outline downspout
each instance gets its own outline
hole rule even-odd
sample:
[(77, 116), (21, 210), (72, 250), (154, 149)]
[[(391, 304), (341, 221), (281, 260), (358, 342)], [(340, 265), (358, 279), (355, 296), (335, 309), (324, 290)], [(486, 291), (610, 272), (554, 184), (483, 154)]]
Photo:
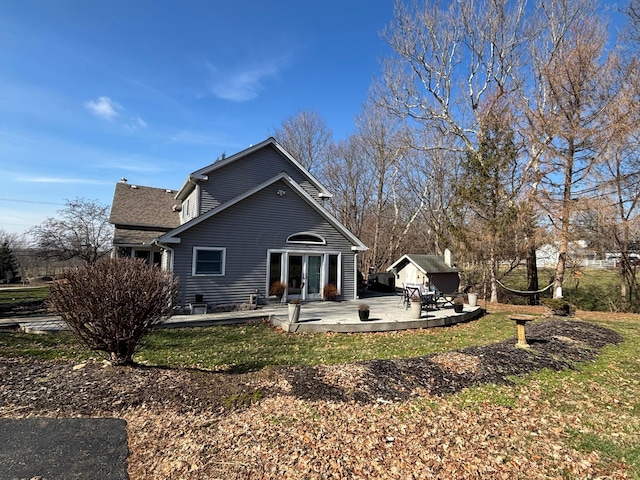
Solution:
[(354, 282), (354, 300), (358, 300), (358, 269), (357, 265), (358, 261), (358, 253), (359, 252), (355, 251), (354, 256), (354, 276), (353, 280)]
[(173, 272), (174, 270), (174, 251), (172, 248), (160, 243), (156, 240), (153, 241), (153, 244), (161, 248), (170, 252), (170, 261), (168, 265), (168, 271)]
[(173, 272), (174, 270), (174, 257), (175, 259), (174, 251), (175, 250), (170, 247), (166, 246), (161, 247), (170, 252), (170, 261), (168, 265), (168, 268), (170, 272)]

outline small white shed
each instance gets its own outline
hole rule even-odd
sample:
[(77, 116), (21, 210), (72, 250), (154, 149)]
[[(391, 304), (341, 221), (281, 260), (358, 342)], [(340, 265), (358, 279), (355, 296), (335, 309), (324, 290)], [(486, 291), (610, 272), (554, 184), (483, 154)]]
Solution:
[(388, 268), (386, 272), (392, 272), (396, 276), (395, 287), (402, 287), (403, 284), (422, 284), (426, 286), (433, 286), (442, 292), (449, 293), (458, 291), (460, 282), (459, 274), (460, 270), (455, 266), (451, 252), (447, 249), (443, 255), (405, 254)]

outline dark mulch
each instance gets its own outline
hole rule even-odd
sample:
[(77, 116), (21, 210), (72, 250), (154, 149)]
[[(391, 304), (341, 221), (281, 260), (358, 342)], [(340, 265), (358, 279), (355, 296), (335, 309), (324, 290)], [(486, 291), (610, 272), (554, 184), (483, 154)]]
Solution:
[(66, 361), (41, 361), (28, 358), (0, 358), (0, 416), (28, 416), (32, 414), (63, 416), (107, 415), (142, 406), (152, 409), (170, 407), (179, 411), (219, 411), (249, 403), (265, 396), (283, 394), (313, 400), (354, 401), (362, 403), (385, 401), (400, 401), (418, 395), (447, 395), (481, 383), (509, 384), (509, 378), (545, 368), (556, 370), (579, 368), (579, 363), (592, 361), (604, 345), (621, 343), (622, 337), (615, 332), (591, 323), (571, 320), (551, 320), (528, 324), (526, 334), (532, 349), (516, 348), (514, 339), (486, 346), (466, 348), (458, 351), (401, 360), (376, 360), (347, 365), (284, 367), (271, 368), (242, 374), (218, 373), (188, 369), (169, 369), (149, 367), (113, 367), (107, 364), (92, 362), (78, 366)]

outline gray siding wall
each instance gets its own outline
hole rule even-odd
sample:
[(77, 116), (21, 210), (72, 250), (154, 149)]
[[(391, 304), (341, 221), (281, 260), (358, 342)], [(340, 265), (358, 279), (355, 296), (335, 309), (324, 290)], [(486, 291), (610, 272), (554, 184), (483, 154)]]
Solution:
[(195, 188), (189, 195), (182, 203), (180, 215), (181, 221), (181, 225), (196, 217), (198, 208), (198, 188)]
[[(277, 182), (272, 185), (181, 234), (181, 244), (171, 245), (175, 252), (174, 273), (180, 278), (181, 306), (193, 302), (196, 294), (204, 295), (204, 300), (210, 304), (247, 303), (250, 295), (257, 289), (261, 296), (265, 295), (267, 268), (267, 250), (272, 249), (285, 249), (303, 252), (329, 251), (342, 253), (342, 295), (346, 298), (354, 298), (354, 254), (351, 250), (351, 243), (283, 182)], [(224, 276), (192, 276), (192, 261), (193, 247), (226, 247), (226, 270)], [(287, 244), (287, 236), (302, 231), (314, 232), (326, 239), (327, 245)], [(275, 193), (279, 190), (285, 190), (286, 194), (280, 197)]]
[(200, 213), (202, 214), (214, 208), (220, 204), (232, 199), (274, 177), (282, 172), (286, 172), (308, 193), (317, 200), (319, 192), (306, 178), (301, 172), (297, 169), (272, 146), (268, 145), (248, 156), (239, 159), (211, 173), (208, 180), (201, 183), (201, 196)]

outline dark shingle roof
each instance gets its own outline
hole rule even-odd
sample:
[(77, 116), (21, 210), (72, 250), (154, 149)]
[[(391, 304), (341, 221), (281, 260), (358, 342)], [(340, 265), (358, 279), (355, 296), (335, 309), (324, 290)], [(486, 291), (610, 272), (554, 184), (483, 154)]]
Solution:
[(459, 270), (455, 267), (451, 267), (446, 264), (444, 260), (444, 256), (436, 255), (412, 254), (406, 255), (416, 264), (427, 272), (430, 273), (443, 273), (458, 272)]
[(117, 226), (120, 225), (158, 228), (162, 230), (174, 228), (180, 226), (179, 212), (174, 210), (174, 206), (180, 203), (174, 199), (176, 191), (142, 186), (137, 186), (121, 182), (116, 185), (109, 222)]
[(116, 227), (114, 231), (114, 237), (113, 241), (114, 245), (138, 245), (151, 244), (155, 239), (164, 234), (168, 230), (146, 230), (130, 229), (118, 228)]
[(444, 256), (440, 255), (410, 254), (406, 254), (399, 260), (394, 263), (388, 270), (389, 270), (393, 267), (402, 268), (409, 262), (413, 263), (428, 274), (431, 273), (456, 273), (460, 270), (456, 267), (451, 267), (446, 264), (444, 260)]

